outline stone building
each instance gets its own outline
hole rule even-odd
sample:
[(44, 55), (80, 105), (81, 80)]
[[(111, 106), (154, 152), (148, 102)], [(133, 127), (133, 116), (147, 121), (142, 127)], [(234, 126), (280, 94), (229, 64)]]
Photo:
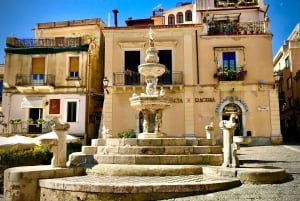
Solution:
[(102, 88), (103, 66), (103, 39), (101, 30), (104, 26), (103, 20), (98, 19), (88, 19), (56, 22), (38, 23), (33, 30), (35, 37), (34, 39), (23, 39), (15, 37), (7, 37), (5, 52), (5, 68), (4, 79), (5, 87), (3, 93), (3, 112), (5, 116), (5, 121), (10, 123), (10, 132), (14, 133), (33, 134), (39, 134), (49, 131), (49, 122), (54, 116), (58, 116), (62, 122), (68, 122), (71, 126), (69, 133), (84, 138), (85, 142), (97, 137), (100, 121), (101, 107), (103, 100)]
[(285, 42), (285, 43), (278, 51), (275, 56), (273, 60), (274, 70), (274, 74), (276, 79), (276, 83), (278, 87), (279, 96), (280, 110), (281, 131), (285, 140), (291, 140), (300, 139), (300, 74), (300, 39), (299, 35), (300, 29), (300, 24), (298, 23)]
[[(245, 136), (252, 135), (252, 144), (279, 144), (282, 140), (280, 128), (278, 98), (273, 75), (272, 60), (272, 34), (269, 28), (269, 20), (266, 14), (268, 6), (264, 4), (263, 0), (228, 1), (198, 0), (195, 4), (196, 16), (192, 16), (193, 23), (178, 23), (166, 25), (166, 20), (162, 20), (162, 24), (151, 25), (154, 35), (156, 48), (159, 52), (160, 62), (166, 66), (167, 70), (159, 79), (158, 88), (164, 89), (167, 95), (172, 96), (172, 106), (163, 113), (163, 131), (170, 137), (183, 137), (187, 136), (205, 137), (205, 126), (212, 122), (217, 125), (220, 120), (228, 119), (231, 112), (238, 112), (238, 128), (235, 134)], [(138, 74), (138, 65), (144, 62), (145, 52), (148, 47), (147, 40), (147, 35), (150, 26), (138, 26), (137, 20), (135, 26), (119, 27), (108, 27), (103, 30), (105, 41), (105, 75), (109, 81), (108, 92), (105, 96), (102, 125), (109, 129), (114, 138), (120, 132), (127, 129), (134, 129), (139, 133), (142, 129), (142, 115), (129, 106), (129, 98), (134, 93), (142, 93), (145, 87), (144, 78)], [(183, 8), (182, 15), (186, 10), (186, 5), (176, 8), (176, 13), (180, 13), (180, 8)], [(169, 11), (162, 11), (162, 18), (167, 19)], [(217, 126), (214, 131), (218, 137), (221, 132)]]

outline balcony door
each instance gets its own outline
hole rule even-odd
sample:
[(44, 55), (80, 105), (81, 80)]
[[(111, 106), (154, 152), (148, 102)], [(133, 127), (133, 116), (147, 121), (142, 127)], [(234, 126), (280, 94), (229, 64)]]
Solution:
[(35, 85), (44, 85), (45, 73), (45, 57), (34, 57), (36, 58), (32, 58), (32, 84)]
[[(41, 108), (29, 108), (29, 118), (30, 118), (35, 122), (37, 121), (35, 120), (41, 119), (43, 116), (43, 109)], [(28, 133), (33, 134), (37, 134), (42, 133), (42, 124), (40, 124), (34, 123), (36, 124), (28, 125)]]

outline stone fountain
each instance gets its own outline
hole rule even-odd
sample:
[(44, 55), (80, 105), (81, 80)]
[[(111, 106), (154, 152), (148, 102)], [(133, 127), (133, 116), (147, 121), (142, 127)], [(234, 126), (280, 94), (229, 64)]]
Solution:
[(165, 134), (161, 131), (162, 123), (162, 114), (164, 109), (170, 107), (170, 98), (166, 97), (163, 88), (158, 92), (156, 88), (157, 87), (158, 77), (162, 75), (165, 71), (165, 66), (159, 63), (158, 51), (154, 45), (153, 32), (150, 28), (149, 35), (149, 43), (150, 47), (147, 49), (146, 54), (145, 63), (138, 66), (139, 73), (145, 77), (146, 83), (146, 92), (139, 95), (135, 94), (130, 98), (130, 105), (137, 110), (142, 112), (144, 118), (143, 123), (143, 132), (138, 135), (138, 138), (158, 138), (165, 137)]

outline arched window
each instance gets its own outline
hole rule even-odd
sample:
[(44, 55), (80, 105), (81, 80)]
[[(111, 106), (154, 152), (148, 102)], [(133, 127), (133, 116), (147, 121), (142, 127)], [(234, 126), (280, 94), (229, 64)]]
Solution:
[(171, 13), (168, 17), (168, 25), (176, 24), (175, 23), (175, 16), (172, 14)]
[(182, 23), (183, 23), (183, 14), (184, 13), (181, 12), (177, 13), (176, 20), (177, 24)]
[(185, 21), (192, 21), (192, 11), (191, 10), (187, 10), (185, 13)]

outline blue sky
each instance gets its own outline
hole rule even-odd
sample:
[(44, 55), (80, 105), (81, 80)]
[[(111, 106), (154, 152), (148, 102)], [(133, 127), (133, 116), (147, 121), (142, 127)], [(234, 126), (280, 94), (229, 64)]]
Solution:
[[(161, 4), (164, 9), (169, 9), (175, 7), (177, 2), (182, 1), (184, 2), (192, 0), (0, 0), (0, 25), (1, 29), (0, 34), (0, 64), (4, 64), (4, 51), (6, 38), (13, 34), (18, 38), (33, 38), (32, 29), (35, 27), (36, 23), (58, 21), (81, 19), (100, 18), (107, 24), (114, 26), (112, 9), (119, 9), (118, 20), (119, 27), (125, 24), (125, 20), (132, 16), (133, 19), (146, 18), (150, 17), (153, 8), (160, 4)], [(271, 5), (268, 12), (271, 22), (271, 29), (274, 36), (273, 39), (273, 55), (274, 55), (287, 38), (296, 25), (296, 24), (300, 22), (300, 16), (299, 12), (300, 4), (300, 0), (265, 0), (265, 4)], [(110, 14), (110, 24), (108, 20)]]

